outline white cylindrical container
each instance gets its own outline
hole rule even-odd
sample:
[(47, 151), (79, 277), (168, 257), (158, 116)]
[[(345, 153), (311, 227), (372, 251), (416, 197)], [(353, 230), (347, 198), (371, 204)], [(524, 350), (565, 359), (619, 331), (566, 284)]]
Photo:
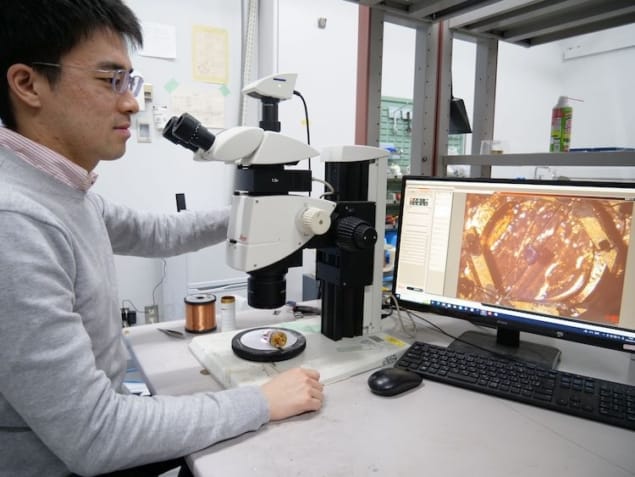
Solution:
[(235, 300), (235, 296), (222, 296), (220, 301), (221, 303), (221, 330), (222, 332), (234, 330), (236, 329), (236, 319)]

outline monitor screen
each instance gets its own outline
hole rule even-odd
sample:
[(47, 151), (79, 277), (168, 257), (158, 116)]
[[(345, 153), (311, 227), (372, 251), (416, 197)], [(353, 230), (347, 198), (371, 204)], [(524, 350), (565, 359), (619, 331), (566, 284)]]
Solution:
[(496, 327), (498, 332), (492, 344), (493, 334), (470, 333), (470, 338), (478, 341), (479, 346), (503, 348), (523, 358), (555, 365), (560, 352), (552, 349), (543, 357), (535, 356), (543, 352), (528, 348), (519, 339), (521, 331), (561, 338), (631, 352), (635, 351), (635, 263), (634, 184), (622, 184), (513, 180), (438, 178), (406, 175), (403, 179), (392, 293), (402, 307), (465, 319), (480, 325)]

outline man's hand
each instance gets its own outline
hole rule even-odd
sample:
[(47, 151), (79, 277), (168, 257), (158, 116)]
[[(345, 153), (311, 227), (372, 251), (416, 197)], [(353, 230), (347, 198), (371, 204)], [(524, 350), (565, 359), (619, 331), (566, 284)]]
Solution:
[(319, 374), (315, 369), (295, 368), (280, 374), (261, 386), (269, 405), (270, 420), (280, 420), (308, 411), (314, 411), (321, 408), (323, 399), (323, 386), (319, 381)]

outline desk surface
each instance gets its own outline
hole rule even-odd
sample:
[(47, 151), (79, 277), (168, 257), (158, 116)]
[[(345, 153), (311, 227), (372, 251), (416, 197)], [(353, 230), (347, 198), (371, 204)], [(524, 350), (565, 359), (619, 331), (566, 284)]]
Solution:
[[(323, 410), (266, 425), (259, 430), (215, 445), (189, 457), (189, 465), (198, 477), (217, 475), (277, 477), (282, 475), (321, 476), (388, 476), (441, 475), (450, 477), (470, 475), (507, 476), (635, 476), (635, 432), (590, 421), (429, 381), (414, 390), (392, 398), (378, 397), (369, 392), (366, 383), (369, 372), (326, 386)], [(217, 382), (202, 369), (187, 347), (191, 335), (185, 340), (170, 338), (156, 331), (157, 326), (182, 330), (183, 322), (176, 321), (126, 329), (128, 345), (153, 393), (178, 395), (187, 393), (221, 389)], [(563, 353), (560, 369), (635, 384), (635, 364), (626, 354), (572, 343), (531, 336), (531, 340), (556, 344)], [(422, 325), (417, 332), (417, 340), (440, 344), (449, 344), (449, 339)], [(432, 318), (451, 334), (458, 335), (470, 325), (458, 320)], [(261, 325), (256, 319), (239, 317), (239, 326), (246, 327)], [(392, 326), (387, 326), (386, 332), (393, 332)]]

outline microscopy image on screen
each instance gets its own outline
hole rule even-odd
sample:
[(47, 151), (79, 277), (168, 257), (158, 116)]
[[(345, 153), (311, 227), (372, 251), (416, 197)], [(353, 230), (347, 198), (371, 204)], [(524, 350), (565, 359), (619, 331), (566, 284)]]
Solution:
[(484, 194), (468, 193), (466, 202), (459, 272), (458, 296), (465, 299), (557, 316), (568, 317), (588, 321), (618, 324), (619, 320), (633, 204), (622, 200), (563, 197), (551, 195), (521, 195), (505, 193)]

